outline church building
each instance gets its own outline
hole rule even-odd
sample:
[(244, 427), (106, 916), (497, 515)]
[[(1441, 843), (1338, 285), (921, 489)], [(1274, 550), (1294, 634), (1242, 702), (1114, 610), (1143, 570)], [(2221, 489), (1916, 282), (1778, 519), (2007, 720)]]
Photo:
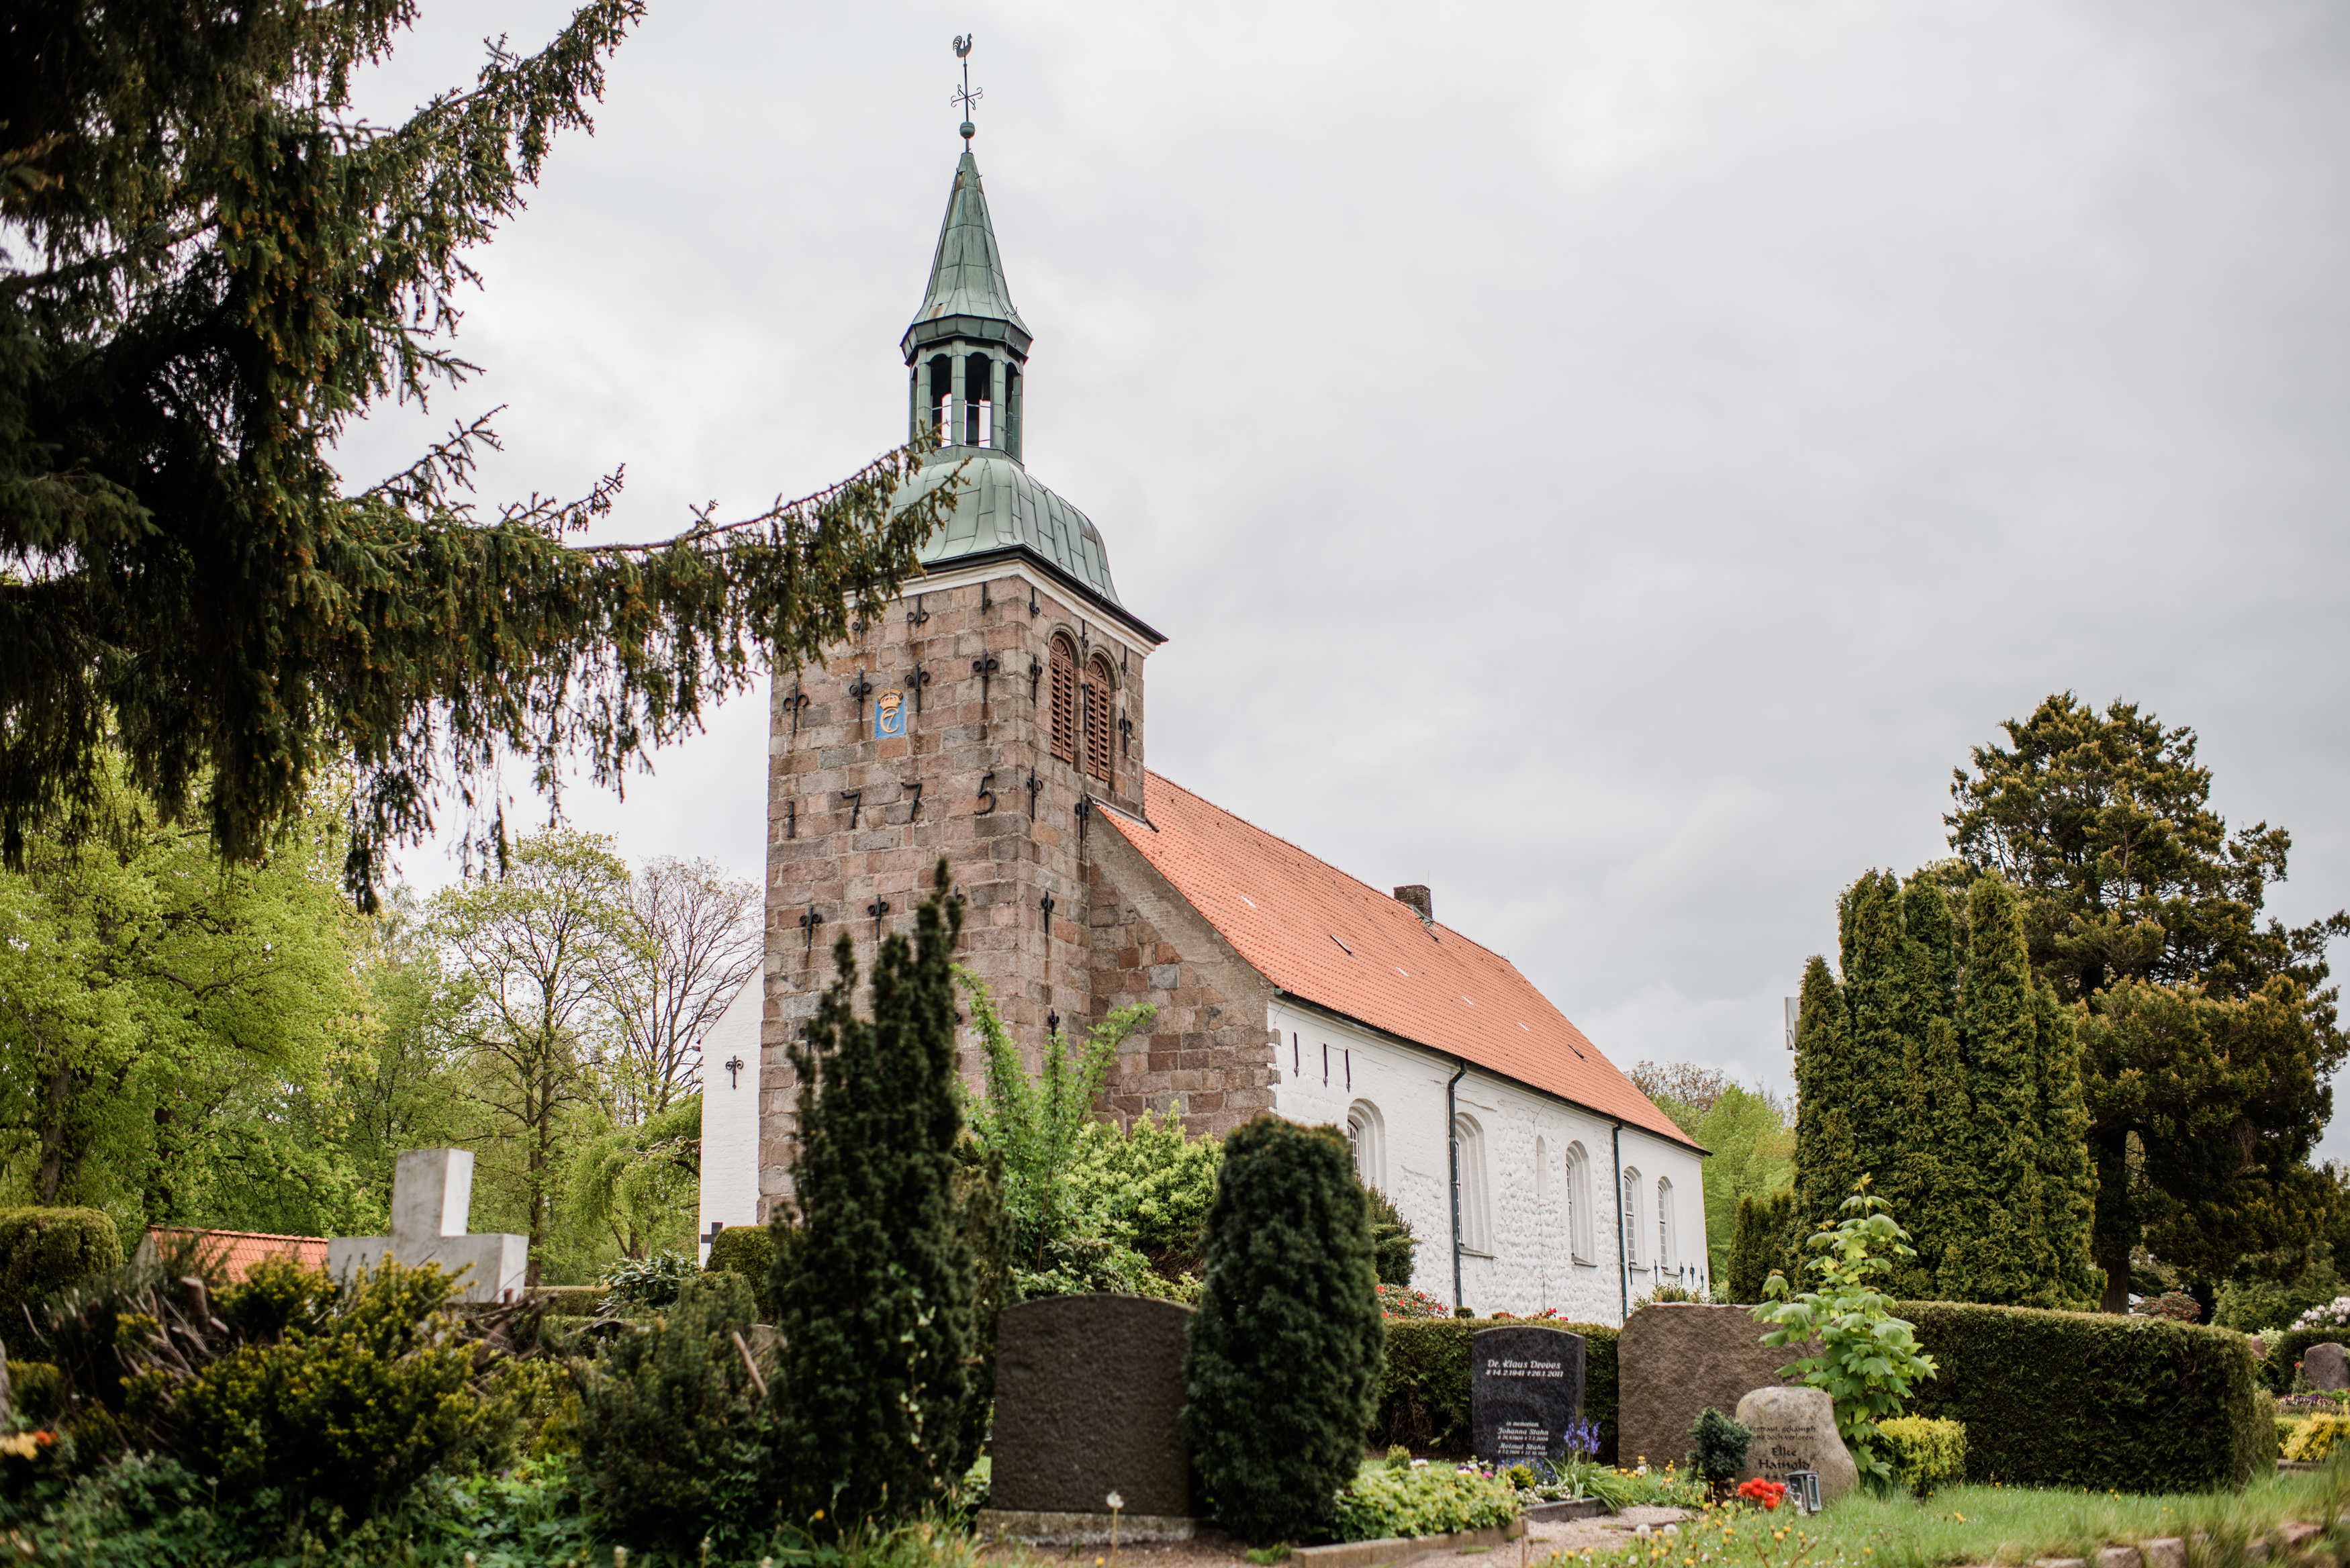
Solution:
[[(923, 302), (902, 338), (910, 428), (939, 439), (918, 484), (961, 482), (956, 508), (901, 600), (814, 666), (775, 679), (770, 737), (765, 967), (705, 1040), (702, 1227), (760, 1222), (787, 1194), (796, 1091), (787, 1049), (832, 977), (831, 944), (846, 929), (866, 966), (881, 934), (906, 929), (942, 855), (964, 905), (962, 961), (986, 982), (1034, 1066), (1056, 1028), (1073, 1036), (1116, 1006), (1149, 1002), (1157, 1017), (1118, 1059), (1100, 1109), (1127, 1121), (1149, 1111), (1215, 1137), (1262, 1113), (1347, 1128), (1364, 1180), (1389, 1197), (1419, 1239), (1413, 1284), (1450, 1304), (1614, 1324), (1659, 1286), (1708, 1287), (1700, 1149), (1503, 957), (1437, 921), (1430, 888), (1406, 886), (1386, 896), (1147, 768), (1147, 661), (1167, 639), (1121, 596), (1096, 524), (1028, 473), (1024, 458), (1030, 329), (1013, 303), (966, 126)], [(966, 1078), (980, 1082), (976, 1040), (964, 1041)]]

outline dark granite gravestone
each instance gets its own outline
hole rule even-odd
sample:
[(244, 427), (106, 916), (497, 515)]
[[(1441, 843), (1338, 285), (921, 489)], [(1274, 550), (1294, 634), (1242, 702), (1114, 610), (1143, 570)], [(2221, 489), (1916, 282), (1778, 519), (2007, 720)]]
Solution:
[(1128, 1523), (1188, 1514), (1190, 1476), (1180, 1416), (1186, 1397), (1185, 1360), (1192, 1308), (1178, 1303), (1114, 1293), (1042, 1298), (1005, 1308), (999, 1317), (991, 1497), (992, 1510), (1005, 1513), (1088, 1514), (1108, 1515), (1107, 1495), (1117, 1491)]
[(1471, 1335), (1470, 1392), (1473, 1451), (1478, 1459), (1504, 1464), (1536, 1459), (1565, 1459), (1566, 1428), (1581, 1416), (1585, 1378), (1585, 1344), (1582, 1336), (1560, 1329), (1526, 1326), (1484, 1329)]

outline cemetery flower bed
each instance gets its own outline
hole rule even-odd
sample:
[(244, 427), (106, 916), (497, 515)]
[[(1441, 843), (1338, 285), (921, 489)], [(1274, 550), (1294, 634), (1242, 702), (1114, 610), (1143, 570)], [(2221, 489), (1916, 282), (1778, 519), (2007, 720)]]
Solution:
[(1472, 1466), (1457, 1467), (1423, 1460), (1367, 1464), (1337, 1499), (1332, 1521), (1332, 1533), (1346, 1542), (1434, 1535), (1507, 1525), (1520, 1515), (1519, 1493), (1509, 1481)]
[(1923, 1501), (1900, 1493), (1879, 1497), (1857, 1490), (1811, 1519), (1741, 1503), (1706, 1506), (1669, 1538), (1628, 1542), (1620, 1552), (1555, 1556), (1534, 1568), (1569, 1568), (1569, 1563), (1668, 1565), (1672, 1568), (1940, 1568), (1951, 1564), (2019, 1564), (2070, 1559), (2095, 1562), (2100, 1548), (2171, 1538), (2206, 1538), (2189, 1559), (2206, 1563), (2241, 1563), (2253, 1559), (2245, 1549), (2291, 1521), (2315, 1525), (2327, 1533), (2293, 1554), (2293, 1563), (2321, 1560), (2309, 1549), (2321, 1546), (2339, 1561), (2350, 1503), (2350, 1470), (2337, 1466), (2324, 1471), (2266, 1476), (2240, 1492), (2143, 1495), (1981, 1485), (1951, 1487)]

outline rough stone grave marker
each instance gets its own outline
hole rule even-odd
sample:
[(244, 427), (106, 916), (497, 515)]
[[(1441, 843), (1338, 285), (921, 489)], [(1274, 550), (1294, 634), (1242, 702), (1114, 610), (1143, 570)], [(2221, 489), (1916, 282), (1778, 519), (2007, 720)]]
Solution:
[(1784, 1382), (1779, 1367), (1816, 1351), (1816, 1344), (1803, 1348), (1765, 1346), (1748, 1306), (1654, 1303), (1637, 1309), (1625, 1325), (1618, 1342), (1619, 1385), (1617, 1452), (1621, 1465), (1679, 1463), (1691, 1444), (1690, 1429), (1705, 1407), (1731, 1413), (1747, 1391)]
[(1808, 1470), (1817, 1472), (1823, 1504), (1842, 1496), (1858, 1483), (1857, 1467), (1836, 1430), (1832, 1399), (1825, 1391), (1813, 1387), (1778, 1386), (1754, 1390), (1739, 1399), (1734, 1417), (1753, 1434), (1745, 1466), (1739, 1471), (1739, 1480), (1760, 1478), (1783, 1483), (1791, 1472)]
[(1004, 1308), (998, 1320), (991, 1502), (980, 1518), (981, 1533), (1057, 1544), (1088, 1544), (1110, 1539), (1112, 1492), (1120, 1498), (1118, 1536), (1122, 1542), (1189, 1538), (1190, 1459), (1180, 1423), (1186, 1396), (1185, 1360), (1192, 1308), (1178, 1303), (1112, 1293), (1042, 1298)]
[(2323, 1390), (2339, 1390), (2350, 1386), (2350, 1356), (2341, 1344), (2327, 1342), (2310, 1346), (2303, 1354), (2302, 1369), (2313, 1388)]
[(355, 1269), (377, 1267), (388, 1257), (408, 1267), (432, 1262), (460, 1278), (455, 1300), (492, 1303), (523, 1289), (527, 1267), (528, 1238), (515, 1233), (467, 1233), (474, 1158), (470, 1151), (444, 1148), (401, 1152), (395, 1162), (390, 1237), (334, 1237), (328, 1244), (328, 1269), (336, 1279), (348, 1278)]
[(1473, 1451), (1478, 1459), (1506, 1464), (1538, 1459), (1565, 1459), (1566, 1428), (1581, 1416), (1585, 1379), (1585, 1343), (1581, 1335), (1559, 1329), (1525, 1326), (1485, 1329), (1472, 1334), (1471, 1344), (1471, 1419)]

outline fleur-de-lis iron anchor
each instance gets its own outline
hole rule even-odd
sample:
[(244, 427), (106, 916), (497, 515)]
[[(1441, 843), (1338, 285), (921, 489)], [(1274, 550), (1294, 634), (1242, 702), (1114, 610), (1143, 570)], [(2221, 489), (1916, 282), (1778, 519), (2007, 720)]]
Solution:
[(993, 674), (1002, 668), (999, 659), (992, 655), (972, 661), (972, 671), (981, 678), (983, 685), (983, 712), (988, 700), (989, 683)]
[(1033, 820), (1036, 814), (1036, 797), (1044, 785), (1033, 768), (1024, 785), (1029, 796), (1029, 815)]
[(1059, 1035), (1062, 1020), (1056, 1011), (1048, 1012), (1047, 1023), (1048, 1037)]
[(891, 906), (888, 901), (877, 898), (872, 903), (868, 904), (867, 911), (874, 919), (876, 943), (880, 940), (883, 918), (890, 911)]
[(926, 624), (931, 618), (923, 605), (924, 596), (918, 594), (916, 606), (907, 611), (906, 619), (910, 627), (919, 627)]
[(922, 689), (934, 679), (931, 674), (924, 670), (918, 659), (914, 663), (912, 673), (908, 680), (912, 691), (914, 711), (919, 716), (922, 707)]
[(795, 738), (800, 722), (801, 712), (809, 705), (811, 699), (803, 691), (796, 680), (790, 697), (783, 699), (783, 705), (791, 714), (791, 733)]
[(1047, 893), (1039, 900), (1043, 917), (1042, 928), (1049, 937), (1051, 928), (1051, 915), (1056, 904), (1051, 894)]
[(816, 928), (821, 925), (823, 919), (815, 905), (811, 904), (803, 916), (799, 917), (797, 923), (806, 934), (806, 951), (812, 955), (813, 940)]
[(1041, 661), (1032, 656), (1028, 675), (1031, 682), (1031, 694), (1032, 707), (1037, 703), (1038, 688), (1045, 668)]
[(1130, 740), (1133, 725), (1130, 716), (1120, 714), (1118, 726), (1121, 735), (1120, 752), (1121, 757), (1130, 753)]
[(730, 1059), (724, 1065), (730, 1075), (730, 1087), (739, 1088), (739, 1074), (745, 1064), (738, 1054)]
[(855, 681), (847, 687), (847, 692), (858, 702), (858, 717), (859, 729), (862, 729), (862, 711), (865, 699), (872, 693), (874, 687), (868, 678), (866, 670), (860, 670)]

